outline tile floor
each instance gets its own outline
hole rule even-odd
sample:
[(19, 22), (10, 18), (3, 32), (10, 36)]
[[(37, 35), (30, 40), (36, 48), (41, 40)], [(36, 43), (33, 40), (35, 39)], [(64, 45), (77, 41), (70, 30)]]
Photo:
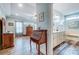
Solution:
[(55, 51), (54, 49), (54, 55), (79, 55), (79, 46), (76, 46), (70, 45), (66, 43), (56, 49)]
[(0, 51), (0, 55), (36, 55), (37, 54), (36, 49), (35, 45), (36, 46), (33, 42), (32, 45), (32, 52), (30, 52), (30, 43), (29, 45), (30, 41), (29, 37), (19, 37), (14, 40), (14, 44), (15, 46), (14, 47), (1, 50)]

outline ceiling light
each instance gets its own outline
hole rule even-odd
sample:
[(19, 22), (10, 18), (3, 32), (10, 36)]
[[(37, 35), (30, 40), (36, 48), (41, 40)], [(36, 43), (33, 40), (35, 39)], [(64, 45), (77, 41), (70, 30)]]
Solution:
[(23, 7), (23, 4), (19, 3), (21, 4), (18, 4), (19, 7)]

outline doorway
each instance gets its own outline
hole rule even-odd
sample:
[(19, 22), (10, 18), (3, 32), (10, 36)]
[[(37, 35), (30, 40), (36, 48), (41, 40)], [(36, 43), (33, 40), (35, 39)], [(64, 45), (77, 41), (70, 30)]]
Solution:
[(23, 22), (16, 22), (16, 26), (15, 24), (16, 30), (15, 29), (16, 36), (22, 36), (23, 34)]

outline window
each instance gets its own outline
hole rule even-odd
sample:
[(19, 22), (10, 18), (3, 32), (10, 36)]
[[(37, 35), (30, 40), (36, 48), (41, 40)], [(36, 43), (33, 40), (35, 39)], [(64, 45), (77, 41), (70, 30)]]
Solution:
[(77, 14), (73, 15), (66, 16), (66, 25), (67, 29), (79, 29), (79, 15)]
[(66, 20), (70, 20), (79, 19), (79, 16), (75, 16), (77, 15), (74, 16), (66, 17)]
[(17, 34), (21, 33), (22, 35), (23, 31), (23, 26), (22, 22), (16, 22), (16, 32)]

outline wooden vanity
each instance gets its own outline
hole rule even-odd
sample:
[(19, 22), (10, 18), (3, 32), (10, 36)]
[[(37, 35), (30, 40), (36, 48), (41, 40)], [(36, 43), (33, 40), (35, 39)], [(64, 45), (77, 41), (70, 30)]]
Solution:
[(12, 33), (5, 33), (3, 34), (2, 35), (2, 46), (3, 50), (5, 48), (13, 47), (14, 45), (14, 34)]

